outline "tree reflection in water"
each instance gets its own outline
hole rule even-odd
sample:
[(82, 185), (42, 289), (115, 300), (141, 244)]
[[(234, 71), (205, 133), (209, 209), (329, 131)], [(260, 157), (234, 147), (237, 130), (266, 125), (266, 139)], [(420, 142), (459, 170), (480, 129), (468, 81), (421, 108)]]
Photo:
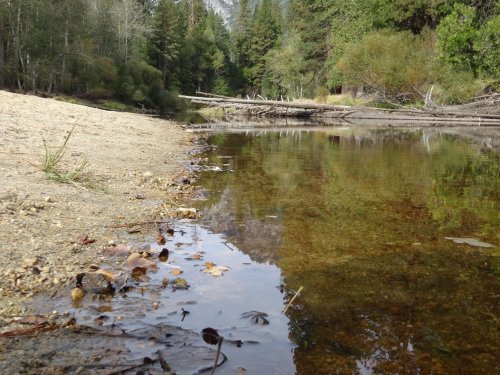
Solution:
[(214, 231), (226, 233), (227, 239), (258, 262), (275, 262), (281, 267), (288, 296), (303, 285), (304, 291), (297, 304), (286, 313), (290, 319), (290, 339), (297, 344), (295, 362), (298, 374), (364, 373), (500, 373), (496, 356), (500, 349), (497, 318), (500, 313), (500, 264), (498, 250), (479, 249), (446, 241), (445, 236), (476, 237), (498, 246), (500, 242), (499, 234), (500, 160), (498, 153), (484, 151), (456, 137), (430, 131), (366, 129), (355, 130), (330, 130), (315, 132), (262, 132), (258, 135), (226, 134), (213, 136), (210, 140), (218, 146), (217, 154), (209, 155), (211, 163), (223, 163), (217, 156), (226, 155), (232, 172), (201, 175), (201, 183), (212, 191), (220, 191), (208, 200), (205, 218)]

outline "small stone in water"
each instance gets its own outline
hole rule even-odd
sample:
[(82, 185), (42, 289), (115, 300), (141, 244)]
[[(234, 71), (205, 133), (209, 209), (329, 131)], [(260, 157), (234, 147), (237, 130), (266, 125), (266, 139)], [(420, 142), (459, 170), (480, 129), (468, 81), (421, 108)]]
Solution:
[(84, 291), (79, 288), (73, 288), (71, 292), (71, 296), (73, 300), (83, 299), (81, 298), (83, 298), (85, 294)]

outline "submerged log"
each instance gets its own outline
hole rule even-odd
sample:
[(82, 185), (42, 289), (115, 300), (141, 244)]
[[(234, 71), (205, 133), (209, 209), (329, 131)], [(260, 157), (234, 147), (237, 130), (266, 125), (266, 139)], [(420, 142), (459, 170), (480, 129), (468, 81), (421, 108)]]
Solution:
[(381, 120), (414, 121), (460, 123), (473, 123), (477, 125), (500, 125), (500, 114), (484, 112), (455, 111), (450, 108), (440, 110), (392, 109), (384, 109), (354, 106), (332, 105), (315, 103), (293, 102), (270, 100), (243, 99), (231, 98), (199, 92), (209, 97), (179, 95), (179, 97), (201, 105), (233, 109), (233, 114), (238, 114), (261, 117), (285, 117), (318, 118), (366, 119)]

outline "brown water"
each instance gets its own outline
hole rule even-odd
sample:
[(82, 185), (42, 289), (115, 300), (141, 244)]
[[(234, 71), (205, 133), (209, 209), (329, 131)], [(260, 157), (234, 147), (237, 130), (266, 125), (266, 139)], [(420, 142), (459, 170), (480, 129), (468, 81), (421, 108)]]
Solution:
[[(449, 374), (500, 374), (499, 356), (500, 272), (499, 244), (500, 155), (438, 130), (329, 129), (318, 131), (285, 130), (215, 134), (208, 139), (217, 149), (207, 155), (205, 165), (223, 170), (202, 172), (198, 182), (212, 193), (200, 206), (206, 208), (204, 224), (257, 263), (277, 266), (281, 272), (286, 302), (302, 286), (303, 292), (288, 311), (288, 338), (293, 346), (293, 358), (276, 349), (274, 366), (282, 368), (284, 373), (310, 374), (392, 373)], [(444, 237), (473, 237), (496, 247), (486, 248), (454, 243)], [(241, 299), (256, 298), (251, 289), (269, 280), (257, 278), (249, 285), (242, 279)], [(249, 352), (257, 363), (249, 368), (264, 373), (275, 373), (277, 367), (269, 367)], [(282, 297), (261, 292), (260, 300)]]

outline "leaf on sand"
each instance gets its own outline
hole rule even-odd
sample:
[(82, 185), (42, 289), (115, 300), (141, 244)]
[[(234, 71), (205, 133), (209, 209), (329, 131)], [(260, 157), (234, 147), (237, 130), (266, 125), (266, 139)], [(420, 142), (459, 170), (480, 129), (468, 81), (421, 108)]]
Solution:
[(84, 236), (82, 236), (79, 240), (80, 245), (87, 245), (96, 242), (96, 240), (95, 239), (91, 239), (86, 235)]
[(466, 244), (471, 246), (487, 248), (491, 248), (495, 246), (488, 243), (480, 241), (480, 240), (473, 238), (466, 238), (448, 237), (444, 237), (444, 238), (452, 241), (458, 244)]
[(118, 245), (114, 246), (110, 246), (105, 248), (100, 252), (103, 254), (114, 256), (124, 256), (129, 254), (131, 250), (132, 249), (128, 246), (124, 245)]
[(250, 318), (252, 323), (257, 324), (266, 325), (270, 323), (268, 319), (267, 320), (268, 315), (267, 313), (256, 311), (248, 311), (250, 312), (246, 312), (241, 315), (241, 318)]
[(155, 271), (157, 270), (157, 266), (155, 262), (149, 260), (141, 257), (138, 258), (134, 257), (133, 258), (129, 257), (125, 263), (124, 265), (126, 268), (133, 269), (136, 267), (142, 267), (147, 269), (148, 270)]

